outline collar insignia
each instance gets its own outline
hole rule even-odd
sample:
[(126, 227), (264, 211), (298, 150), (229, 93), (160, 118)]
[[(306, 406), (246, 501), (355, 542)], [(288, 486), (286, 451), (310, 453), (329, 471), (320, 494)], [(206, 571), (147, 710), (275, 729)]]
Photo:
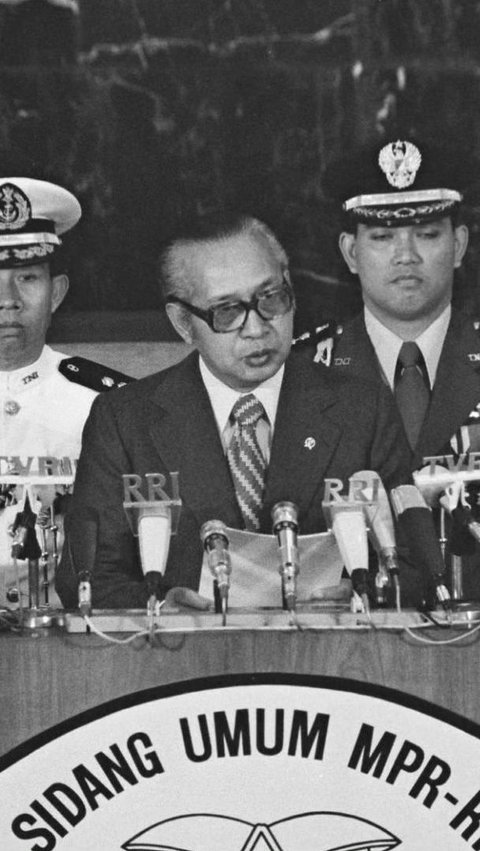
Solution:
[(472, 362), (480, 362), (480, 353), (469, 353), (468, 356), (469, 360)]
[(26, 385), (27, 384), (36, 379), (38, 379), (39, 376), (37, 371), (34, 372), (26, 376), (22, 379), (22, 383)]
[(389, 184), (397, 189), (403, 189), (413, 184), (417, 172), (422, 160), (420, 152), (416, 146), (410, 142), (397, 140), (396, 142), (390, 143), (381, 149), (378, 160), (380, 167), (385, 174)]
[(13, 184), (9, 183), (5, 183), (0, 188), (0, 230), (17, 230), (25, 226), (31, 217), (31, 207), (28, 198), (23, 191)]
[(331, 337), (317, 343), (316, 352), (314, 356), (314, 362), (320, 362), (328, 366), (330, 365), (331, 361), (334, 339)]

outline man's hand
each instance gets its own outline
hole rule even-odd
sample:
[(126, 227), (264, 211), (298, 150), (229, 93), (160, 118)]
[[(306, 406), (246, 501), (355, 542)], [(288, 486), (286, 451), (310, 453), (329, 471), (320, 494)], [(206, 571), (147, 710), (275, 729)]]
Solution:
[(352, 587), (350, 579), (342, 578), (339, 584), (334, 586), (326, 586), (322, 588), (315, 589), (310, 598), (311, 602), (322, 600), (322, 601), (343, 602), (349, 601), (352, 593)]
[(184, 587), (174, 587), (167, 592), (165, 599), (166, 606), (173, 608), (192, 608), (198, 610), (206, 611), (213, 608), (213, 602), (207, 598), (200, 595), (191, 589)]

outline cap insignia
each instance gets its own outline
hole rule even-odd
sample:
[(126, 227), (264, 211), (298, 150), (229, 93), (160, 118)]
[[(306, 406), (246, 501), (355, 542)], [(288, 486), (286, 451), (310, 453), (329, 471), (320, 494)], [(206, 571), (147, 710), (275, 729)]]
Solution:
[(403, 189), (411, 185), (414, 181), (422, 160), (420, 152), (416, 146), (410, 142), (397, 140), (396, 142), (390, 143), (382, 148), (379, 154), (378, 160), (380, 167), (385, 174), (389, 184), (397, 189)]
[(25, 226), (31, 217), (31, 208), (30, 203), (26, 195), (17, 187), (14, 184), (6, 183), (0, 187), (0, 229), (11, 230), (17, 230)]

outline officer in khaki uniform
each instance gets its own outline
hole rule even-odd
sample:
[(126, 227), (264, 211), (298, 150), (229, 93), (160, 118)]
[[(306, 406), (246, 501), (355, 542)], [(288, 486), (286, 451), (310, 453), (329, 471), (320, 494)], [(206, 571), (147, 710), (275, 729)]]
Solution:
[[(351, 272), (359, 276), (364, 306), (363, 312), (340, 328), (325, 327), (299, 341), (298, 348), (314, 347), (314, 358), (329, 364), (338, 371), (388, 385), (395, 397), (411, 448), (411, 470), (422, 468), (425, 457), (480, 450), (480, 341), (477, 322), (451, 306), (455, 269), (460, 267), (467, 246), (468, 232), (460, 217), (464, 193), (478, 178), (476, 164), (456, 151), (401, 139), (366, 147), (350, 158), (335, 161), (325, 172), (325, 191), (342, 206), (344, 222), (339, 241), (340, 251)], [(464, 596), (480, 598), (480, 558), (464, 558)], [(473, 539), (466, 544), (466, 551), (475, 547)]]
[[(15, 177), (0, 179), (0, 559), (0, 605), (18, 604), (18, 575), (14, 577), (11, 556), (12, 539), (9, 530), (17, 515), (24, 507), (25, 489), (7, 483), (18, 475), (37, 472), (38, 458), (64, 459), (65, 472), (73, 471), (80, 452), (82, 428), (98, 391), (126, 383), (129, 379), (121, 374), (81, 358), (69, 358), (53, 350), (44, 343), (52, 315), (62, 302), (68, 290), (68, 279), (59, 260), (60, 235), (74, 226), (81, 216), (81, 208), (76, 198), (64, 188), (45, 181)], [(26, 561), (20, 563), (20, 573), (25, 574)]]

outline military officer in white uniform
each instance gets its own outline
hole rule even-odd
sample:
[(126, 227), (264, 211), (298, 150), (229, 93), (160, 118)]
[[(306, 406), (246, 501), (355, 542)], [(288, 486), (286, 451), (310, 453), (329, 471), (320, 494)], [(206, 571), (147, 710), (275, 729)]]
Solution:
[[(26, 588), (18, 581), (26, 571), (27, 560), (18, 561), (15, 571), (11, 556), (12, 545), (11, 528), (19, 511), (24, 508), (25, 490), (5, 480), (37, 473), (39, 466), (50, 464), (51, 472), (73, 474), (80, 451), (82, 429), (92, 403), (98, 391), (126, 383), (127, 377), (81, 358), (68, 358), (44, 344), (52, 315), (65, 298), (69, 283), (58, 258), (60, 235), (74, 226), (81, 216), (81, 208), (76, 198), (64, 188), (45, 181), (16, 177), (0, 179), (0, 482), (0, 605), (16, 605), (25, 600)], [(39, 488), (33, 495), (33, 510), (40, 508), (36, 494), (42, 492), (42, 504), (51, 503), (56, 488)], [(49, 602), (55, 604), (57, 600), (49, 589)]]

